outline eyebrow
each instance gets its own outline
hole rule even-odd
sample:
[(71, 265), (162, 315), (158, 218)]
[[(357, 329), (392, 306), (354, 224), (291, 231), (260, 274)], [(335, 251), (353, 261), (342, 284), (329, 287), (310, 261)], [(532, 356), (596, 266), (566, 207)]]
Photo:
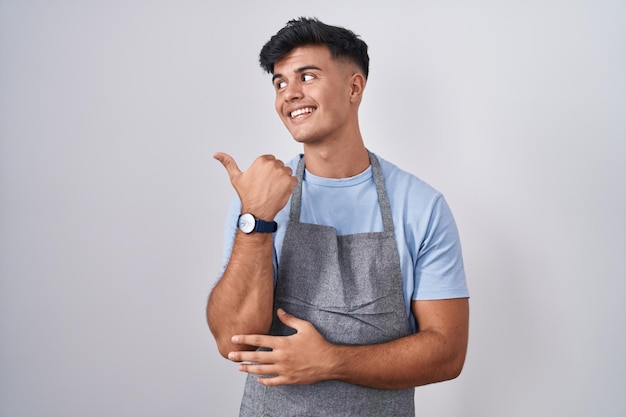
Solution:
[[(294, 69), (294, 73), (301, 73), (308, 70), (319, 70), (321, 71), (322, 69), (314, 65), (308, 65), (296, 69), (295, 71)], [(283, 77), (283, 74), (277, 73), (279, 74), (274, 74), (272, 78), (272, 84), (275, 80), (275, 79)]]

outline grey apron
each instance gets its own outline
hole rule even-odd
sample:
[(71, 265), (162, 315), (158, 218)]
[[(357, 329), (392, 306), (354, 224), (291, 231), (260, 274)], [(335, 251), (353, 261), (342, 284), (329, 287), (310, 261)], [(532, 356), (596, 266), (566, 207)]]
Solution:
[[(330, 343), (353, 345), (374, 344), (393, 340), (411, 333), (405, 306), (399, 257), (394, 234), (391, 210), (378, 160), (371, 152), (370, 159), (385, 231), (381, 232), (337, 236), (336, 229), (328, 226), (300, 223), (300, 214), (304, 168), (304, 157), (300, 160), (296, 174), (298, 182), (291, 199), (290, 217), (283, 244), (275, 292), (275, 310), (280, 307), (292, 315), (311, 322)], [(305, 385), (288, 385), (276, 387), (267, 387), (256, 382), (257, 375), (248, 374), (239, 417), (293, 417), (297, 416), (352, 417), (379, 417), (414, 416), (414, 389), (390, 390), (373, 389), (334, 380)], [(270, 335), (292, 335), (295, 331), (280, 323), (275, 314)]]

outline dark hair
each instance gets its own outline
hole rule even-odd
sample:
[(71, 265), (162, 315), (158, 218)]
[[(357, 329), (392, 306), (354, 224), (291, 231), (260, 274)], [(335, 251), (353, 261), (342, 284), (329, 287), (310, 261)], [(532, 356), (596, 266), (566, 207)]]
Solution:
[(301, 18), (290, 21), (265, 44), (260, 52), (259, 61), (262, 68), (269, 73), (274, 73), (274, 63), (295, 48), (308, 45), (327, 45), (333, 58), (346, 59), (353, 62), (362, 70), (366, 79), (369, 72), (369, 60), (367, 44), (351, 31), (345, 28), (327, 25), (315, 18)]

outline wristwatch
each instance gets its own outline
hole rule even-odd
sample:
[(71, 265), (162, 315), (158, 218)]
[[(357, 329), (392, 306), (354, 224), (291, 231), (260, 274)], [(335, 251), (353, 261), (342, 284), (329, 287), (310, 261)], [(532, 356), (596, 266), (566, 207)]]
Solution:
[(251, 213), (243, 213), (239, 216), (237, 225), (240, 230), (244, 233), (249, 234), (253, 232), (270, 233), (274, 233), (277, 229), (277, 223), (274, 221), (266, 221), (255, 218)]

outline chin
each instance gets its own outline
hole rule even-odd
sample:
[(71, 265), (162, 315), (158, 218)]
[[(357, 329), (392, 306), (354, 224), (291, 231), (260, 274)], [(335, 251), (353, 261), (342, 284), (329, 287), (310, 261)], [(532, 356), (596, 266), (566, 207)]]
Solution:
[(296, 132), (290, 132), (294, 140), (299, 143), (306, 143), (310, 141), (310, 137), (308, 135)]
[(301, 143), (312, 143), (316, 142), (320, 140), (321, 136), (312, 132), (303, 130), (293, 130), (295, 131), (290, 131), (291, 135), (296, 142)]
[(298, 143), (303, 144), (303, 145), (316, 143), (317, 141), (318, 140), (307, 137), (297, 136), (293, 136), (294, 140)]

